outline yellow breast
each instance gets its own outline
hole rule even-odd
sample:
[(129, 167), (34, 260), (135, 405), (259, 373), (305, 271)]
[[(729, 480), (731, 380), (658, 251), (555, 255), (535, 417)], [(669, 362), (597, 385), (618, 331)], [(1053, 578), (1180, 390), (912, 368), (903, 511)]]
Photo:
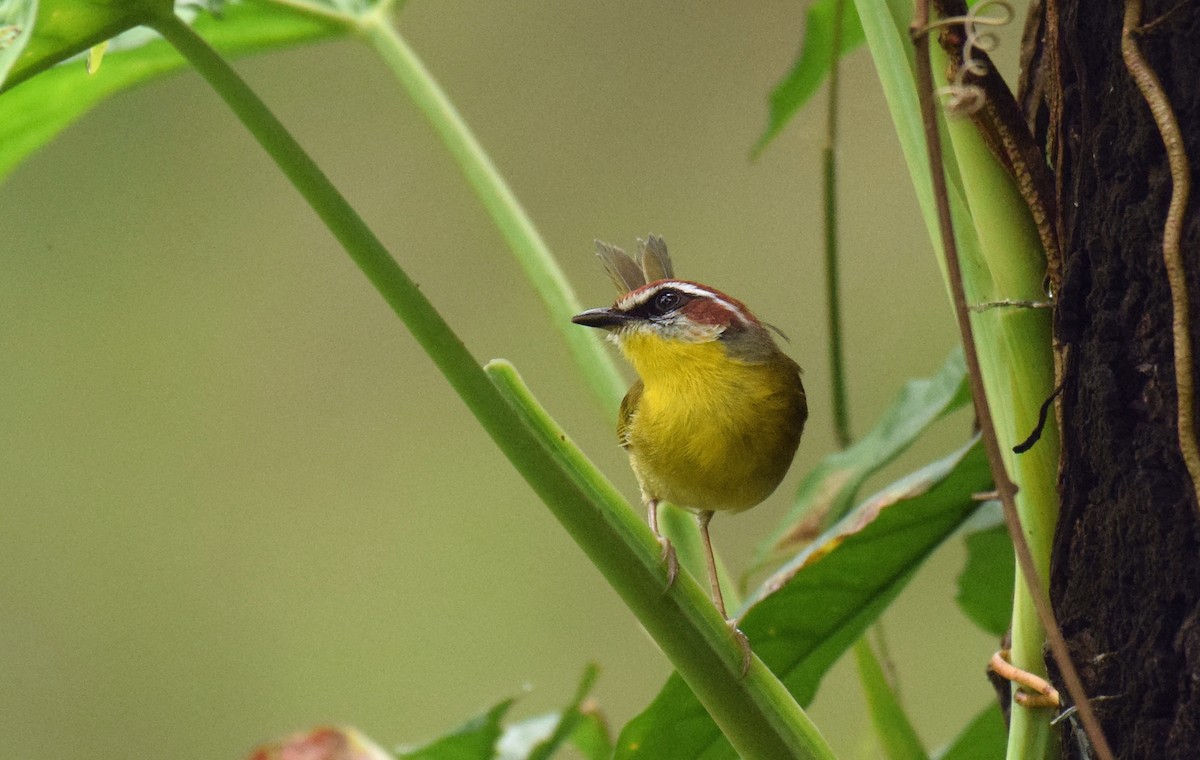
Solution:
[(642, 379), (643, 389), (624, 414), (623, 437), (645, 495), (697, 510), (744, 510), (762, 501), (776, 488), (792, 461), (808, 411), (797, 365), (782, 353), (764, 363), (748, 363), (730, 358), (720, 342), (690, 343), (643, 333), (624, 336), (620, 345)]

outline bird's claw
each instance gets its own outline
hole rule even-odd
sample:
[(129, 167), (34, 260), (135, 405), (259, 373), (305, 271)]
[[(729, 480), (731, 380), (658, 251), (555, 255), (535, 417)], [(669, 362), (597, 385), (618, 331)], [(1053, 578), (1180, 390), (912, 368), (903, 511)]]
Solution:
[(741, 651), (742, 656), (740, 673), (739, 678), (745, 678), (748, 672), (751, 661), (752, 652), (748, 638), (738, 627), (738, 621), (734, 619), (727, 619), (726, 623), (734, 637), (736, 643)]
[(679, 564), (676, 552), (674, 547), (670, 540), (664, 536), (659, 535), (657, 538), (662, 548), (661, 553), (661, 559), (666, 565), (668, 578), (664, 592), (672, 587), (678, 574)]

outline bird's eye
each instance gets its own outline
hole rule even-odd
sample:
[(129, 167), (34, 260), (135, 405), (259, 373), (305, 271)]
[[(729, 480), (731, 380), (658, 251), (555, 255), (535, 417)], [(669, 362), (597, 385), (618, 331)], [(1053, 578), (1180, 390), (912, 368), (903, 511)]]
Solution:
[(656, 295), (652, 302), (652, 310), (657, 315), (664, 315), (677, 308), (680, 304), (682, 299), (680, 294), (676, 291), (672, 290), (664, 290)]

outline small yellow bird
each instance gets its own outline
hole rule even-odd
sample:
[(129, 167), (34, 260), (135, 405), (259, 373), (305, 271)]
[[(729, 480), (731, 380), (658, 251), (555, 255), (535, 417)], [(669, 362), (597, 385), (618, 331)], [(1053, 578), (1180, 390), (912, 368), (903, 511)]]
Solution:
[[(656, 509), (662, 500), (695, 512), (705, 550), (713, 602), (728, 621), (707, 528), (715, 511), (741, 512), (760, 503), (775, 490), (791, 464), (807, 418), (807, 403), (798, 365), (780, 350), (767, 329), (741, 302), (707, 286), (674, 278), (665, 242), (654, 235), (639, 243), (638, 261), (619, 248), (596, 241), (597, 253), (621, 295), (611, 307), (587, 310), (571, 319), (577, 324), (606, 330), (640, 376), (622, 401), (617, 431), (620, 444), (627, 450), (646, 505), (650, 526), (663, 548), (671, 583), (678, 569), (670, 542), (659, 532)], [(734, 626), (747, 657), (749, 647)]]

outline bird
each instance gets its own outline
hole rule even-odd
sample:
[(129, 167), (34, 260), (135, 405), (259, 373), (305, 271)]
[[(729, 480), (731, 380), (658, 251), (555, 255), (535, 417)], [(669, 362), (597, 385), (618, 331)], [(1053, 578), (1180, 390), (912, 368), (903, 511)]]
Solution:
[(595, 241), (597, 255), (620, 295), (610, 307), (589, 309), (572, 317), (574, 324), (605, 330), (638, 375), (621, 403), (617, 427), (618, 442), (627, 452), (646, 507), (649, 525), (662, 549), (670, 588), (679, 568), (674, 548), (658, 528), (658, 507), (664, 501), (695, 513), (702, 541), (712, 601), (735, 635), (743, 651), (743, 674), (749, 663), (749, 643), (726, 611), (709, 534), (709, 524), (715, 512), (738, 513), (760, 504), (775, 490), (792, 464), (809, 413), (799, 366), (780, 349), (769, 330), (742, 302), (702, 283), (676, 279), (664, 239), (653, 235), (638, 241), (637, 259), (614, 245)]

